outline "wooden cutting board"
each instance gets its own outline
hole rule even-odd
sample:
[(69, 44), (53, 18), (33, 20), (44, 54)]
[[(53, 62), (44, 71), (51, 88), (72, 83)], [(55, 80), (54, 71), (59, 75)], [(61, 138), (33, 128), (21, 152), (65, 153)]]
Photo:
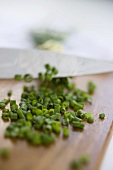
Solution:
[[(71, 134), (70, 132), (70, 137), (66, 140), (62, 140), (62, 134), (60, 135), (55, 143), (49, 147), (42, 147), (44, 146), (35, 147), (31, 146), (25, 142), (20, 140), (16, 141), (12, 141), (3, 137), (5, 128), (9, 124), (3, 122), (0, 117), (0, 148), (6, 147), (10, 148), (11, 152), (11, 156), (8, 160), (4, 160), (0, 159), (0, 170), (69, 170), (69, 163), (74, 159), (78, 158), (84, 153), (90, 155), (90, 162), (84, 170), (99, 170), (99, 166), (108, 144), (112, 130), (113, 110), (113, 73), (109, 73), (105, 74), (90, 76), (81, 77), (74, 79), (77, 86), (83, 89), (86, 89), (87, 81), (91, 80), (95, 82), (97, 86), (96, 92), (93, 96), (93, 104), (85, 106), (84, 110), (92, 112), (95, 119), (94, 123), (90, 124), (86, 123), (85, 129), (82, 131), (73, 131), (71, 127), (70, 128)], [(19, 101), (22, 90), (23, 82), (17, 82), (13, 80), (0, 80), (0, 101), (7, 96), (7, 91), (13, 88), (13, 94), (12, 99), (15, 99)], [(106, 118), (103, 121), (98, 118), (100, 113), (103, 112), (106, 114)], [(36, 83), (36, 81), (33, 82)]]

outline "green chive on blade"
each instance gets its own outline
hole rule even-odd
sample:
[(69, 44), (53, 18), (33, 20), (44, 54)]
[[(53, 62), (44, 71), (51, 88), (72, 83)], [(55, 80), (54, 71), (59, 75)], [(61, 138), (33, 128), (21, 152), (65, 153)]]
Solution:
[(24, 81), (27, 82), (31, 82), (33, 80), (33, 76), (30, 74), (25, 74), (24, 77)]
[(22, 80), (23, 78), (23, 76), (19, 74), (16, 74), (14, 77), (15, 80)]

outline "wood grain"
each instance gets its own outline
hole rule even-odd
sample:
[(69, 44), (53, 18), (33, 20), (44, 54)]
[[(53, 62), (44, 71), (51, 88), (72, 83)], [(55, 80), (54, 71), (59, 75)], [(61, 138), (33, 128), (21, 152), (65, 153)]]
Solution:
[[(69, 165), (70, 161), (77, 158), (81, 155), (85, 153), (90, 156), (90, 164), (84, 169), (91, 170), (99, 170), (99, 166), (109, 141), (112, 130), (113, 110), (113, 74), (107, 74), (97, 75), (91, 76), (79, 77), (74, 80), (78, 87), (83, 88), (81, 89), (86, 89), (87, 81), (92, 79), (96, 83), (97, 87), (96, 92), (93, 97), (93, 105), (86, 105), (84, 110), (92, 112), (95, 119), (94, 123), (90, 124), (86, 123), (86, 127), (85, 127), (84, 131), (73, 131), (71, 127), (70, 128), (71, 134), (70, 132), (70, 137), (66, 140), (62, 140), (62, 133), (60, 135), (55, 143), (48, 148), (42, 146), (38, 147), (34, 147), (29, 145), (24, 141), (18, 140), (20, 141), (13, 141), (4, 138), (4, 131), (8, 123), (4, 123), (0, 117), (0, 148), (8, 147), (11, 151), (11, 157), (7, 160), (0, 159), (0, 170), (58, 170), (69, 170)], [(0, 101), (7, 96), (7, 91), (13, 88), (13, 94), (12, 99), (15, 99), (19, 101), (21, 92), (22, 90), (23, 82), (17, 82), (13, 80), (0, 80)], [(101, 121), (98, 117), (101, 112), (106, 113), (106, 118)], [(36, 81), (33, 82), (36, 83)]]

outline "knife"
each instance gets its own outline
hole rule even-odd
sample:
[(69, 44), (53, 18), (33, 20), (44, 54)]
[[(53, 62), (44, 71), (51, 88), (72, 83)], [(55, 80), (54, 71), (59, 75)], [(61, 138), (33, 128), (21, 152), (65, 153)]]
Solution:
[(37, 77), (39, 72), (44, 72), (44, 64), (50, 63), (49, 64), (56, 67), (59, 71), (58, 75), (55, 77), (80, 76), (94, 74), (104, 73), (113, 71), (113, 63), (108, 61), (101, 61), (87, 58), (83, 58), (78, 56), (70, 55), (66, 55), (52, 52), (48, 51), (44, 51), (33, 49), (16, 49), (4, 48), (0, 48), (0, 78), (13, 78), (15, 74), (24, 74), (29, 73), (33, 75), (35, 77)]

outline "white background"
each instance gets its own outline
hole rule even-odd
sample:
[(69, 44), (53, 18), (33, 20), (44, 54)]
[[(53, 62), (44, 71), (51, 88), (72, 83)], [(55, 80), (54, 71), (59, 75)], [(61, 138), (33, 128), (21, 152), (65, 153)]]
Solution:
[[(27, 48), (33, 48), (33, 45), (30, 40), (29, 34), (31, 30), (39, 28), (43, 28), (45, 27), (63, 31), (70, 31), (74, 33), (64, 47), (66, 53), (74, 54), (92, 58), (108, 60), (113, 60), (113, 2), (108, 0), (104, 1), (100, 0), (101, 1), (95, 1), (91, 0), (87, 1), (83, 0), (40, 0), (0, 0), (0, 47)], [(108, 149), (102, 164), (101, 170), (113, 170), (113, 165), (112, 161), (113, 155), (113, 137)]]

